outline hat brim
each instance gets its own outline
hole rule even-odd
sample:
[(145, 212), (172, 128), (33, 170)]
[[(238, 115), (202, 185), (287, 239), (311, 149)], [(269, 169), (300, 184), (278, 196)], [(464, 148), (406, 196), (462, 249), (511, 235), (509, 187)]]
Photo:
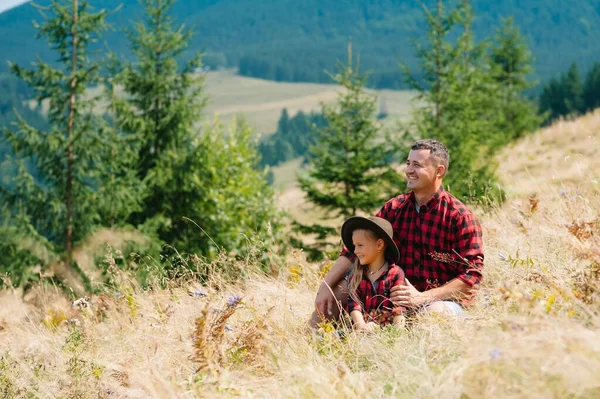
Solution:
[(366, 218), (358, 216), (354, 216), (346, 220), (342, 226), (341, 231), (342, 240), (347, 249), (348, 249), (354, 253), (355, 246), (352, 241), (352, 234), (354, 230), (361, 229), (371, 230), (376, 232), (378, 236), (382, 238), (386, 244), (386, 260), (391, 263), (396, 264), (399, 259), (399, 251), (392, 237), (389, 236), (387, 232), (374, 222)]

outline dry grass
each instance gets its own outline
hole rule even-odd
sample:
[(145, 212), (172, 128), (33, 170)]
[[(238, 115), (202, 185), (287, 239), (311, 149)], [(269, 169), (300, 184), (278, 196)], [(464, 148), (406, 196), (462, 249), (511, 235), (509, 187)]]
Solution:
[[(40, 288), (25, 302), (18, 291), (5, 290), (0, 297), (0, 397), (162, 398), (167, 397), (333, 397), (337, 398), (374, 397), (462, 398), (497, 397), (524, 398), (595, 398), (600, 396), (600, 296), (600, 192), (597, 179), (597, 146), (580, 145), (586, 134), (597, 138), (600, 112), (572, 122), (562, 122), (517, 145), (500, 159), (513, 194), (503, 207), (481, 216), (486, 238), (486, 276), (478, 302), (465, 320), (454, 320), (424, 315), (407, 330), (386, 329), (370, 336), (351, 333), (343, 341), (326, 325), (321, 339), (307, 332), (305, 327), (321, 272), (319, 265), (305, 263), (299, 256), (291, 257), (277, 278), (256, 276), (236, 285), (201, 284), (191, 281), (175, 283), (168, 289), (143, 292), (125, 279), (117, 292), (109, 292), (75, 308), (53, 289)], [(578, 175), (576, 163), (588, 165), (588, 171)], [(538, 159), (549, 154), (552, 160)], [(529, 152), (539, 154), (530, 160)], [(241, 303), (231, 298), (240, 295)]]
[[(243, 114), (250, 124), (258, 134), (267, 135), (275, 132), (282, 109), (287, 108), (291, 117), (299, 111), (320, 111), (322, 102), (331, 103), (335, 101), (340, 87), (332, 84), (278, 82), (239, 76), (230, 71), (220, 71), (207, 73), (206, 87), (209, 99), (207, 114), (211, 115), (215, 113), (226, 123), (230, 122), (236, 115)], [(411, 114), (411, 101), (414, 94), (408, 91), (382, 90), (377, 92), (380, 98), (384, 99), (389, 115), (388, 122), (392, 124), (395, 119), (403, 119)]]

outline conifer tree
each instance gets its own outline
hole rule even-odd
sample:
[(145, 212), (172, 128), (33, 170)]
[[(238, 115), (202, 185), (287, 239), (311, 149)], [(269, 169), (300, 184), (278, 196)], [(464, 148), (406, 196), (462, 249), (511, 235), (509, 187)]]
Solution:
[(565, 106), (567, 114), (576, 115), (584, 111), (583, 92), (583, 85), (580, 73), (576, 63), (574, 62), (569, 69), (563, 80)]
[(489, 189), (495, 190), (494, 164), (492, 160), (493, 143), (499, 140), (498, 111), (500, 104), (496, 82), (492, 78), (487, 56), (487, 42), (476, 43), (472, 31), (473, 15), (468, 1), (463, 1), (449, 11), (445, 9), (442, 1), (438, 0), (434, 13), (423, 5), (428, 27), (426, 46), (415, 41), (417, 56), (421, 62), (421, 80), (413, 77), (408, 67), (402, 66), (409, 86), (419, 92), (418, 98), (423, 105), (415, 111), (410, 135), (441, 140), (448, 148), (451, 155), (451, 164), (449, 173), (445, 180), (446, 188), (463, 199), (475, 199), (494, 194)]
[(567, 72), (559, 77), (551, 79), (544, 87), (540, 96), (539, 102), (541, 111), (547, 113), (548, 117), (547, 120), (550, 121), (562, 116), (575, 115), (585, 112), (586, 108), (584, 86), (576, 63), (573, 63)]
[(547, 115), (546, 121), (551, 121), (555, 119), (568, 114), (565, 104), (565, 93), (563, 85), (563, 78), (552, 78), (543, 88), (539, 100), (539, 107), (541, 112)]
[[(328, 218), (338, 221), (361, 212), (372, 213), (395, 192), (403, 178), (389, 165), (397, 148), (389, 141), (383, 141), (380, 132), (381, 127), (376, 118), (376, 98), (365, 91), (366, 78), (353, 66), (351, 46), (349, 46), (348, 64), (342, 68), (340, 72), (333, 77), (335, 82), (343, 88), (334, 105), (323, 105), (323, 113), (328, 125), (316, 132), (316, 143), (311, 147), (308, 162), (308, 170), (306, 174), (298, 176), (298, 181), (307, 198), (313, 205), (326, 211)], [(317, 238), (317, 245), (312, 247), (304, 245), (315, 258), (320, 251), (327, 248), (328, 239), (338, 231), (321, 223), (306, 225), (296, 223), (296, 231), (305, 234), (315, 234)]]
[[(142, 0), (146, 12), (145, 21), (136, 24), (135, 31), (129, 34), (135, 58), (133, 62), (123, 63), (115, 61), (113, 67), (116, 77), (113, 82), (114, 87), (121, 86), (123, 92), (114, 89), (111, 103), (115, 119), (126, 136), (138, 144), (137, 174), (144, 184), (143, 207), (130, 218), (131, 222), (147, 233), (154, 234), (164, 243), (182, 252), (210, 255), (223, 247), (241, 249), (244, 237), (267, 231), (267, 214), (275, 218), (271, 190), (267, 187), (265, 174), (257, 170), (256, 145), (247, 135), (248, 128), (236, 126), (228, 138), (219, 123), (203, 129), (201, 118), (205, 103), (202, 76), (195, 73), (202, 64), (199, 54), (181, 67), (178, 62), (186, 50), (192, 33), (182, 26), (176, 27), (169, 13), (175, 0)], [(243, 181), (253, 181), (248, 186)]]
[(498, 135), (499, 140), (492, 144), (499, 146), (523, 136), (526, 132), (530, 132), (536, 129), (542, 123), (542, 118), (538, 113), (536, 104), (524, 97), (524, 92), (536, 84), (528, 80), (529, 75), (533, 72), (533, 58), (519, 30), (514, 24), (513, 17), (502, 20), (502, 25), (496, 32), (490, 55), (493, 75), (500, 93), (500, 105), (501, 119), (499, 127), (502, 134)]
[(585, 106), (585, 110), (588, 111), (600, 107), (600, 62), (595, 62), (590, 69), (586, 75), (583, 92), (583, 101)]
[[(49, 107), (48, 118), (49, 130), (39, 130), (21, 119), (15, 130), (5, 129), (4, 134), (20, 167), (15, 186), (1, 190), (0, 199), (6, 210), (5, 227), (19, 231), (50, 252), (63, 257), (67, 266), (72, 266), (74, 246), (100, 225), (113, 225), (126, 218), (137, 205), (134, 180), (126, 164), (129, 159), (128, 147), (103, 118), (95, 115), (97, 99), (86, 93), (87, 88), (101, 84), (100, 70), (101, 65), (91, 59), (89, 46), (98, 40), (100, 32), (106, 28), (106, 11), (91, 12), (87, 1), (67, 1), (55, 1), (42, 10), (51, 12), (50, 18), (37, 27), (39, 37), (43, 37), (58, 55), (57, 66), (39, 60), (31, 70), (15, 65), (10, 66), (13, 72), (35, 90), (37, 102), (48, 101)], [(34, 170), (24, 167), (27, 160), (33, 160)]]
[[(115, 76), (113, 82), (112, 110), (116, 121), (127, 137), (138, 144), (136, 168), (137, 175), (144, 184), (143, 208), (132, 216), (130, 221), (148, 233), (157, 233), (164, 242), (174, 244), (178, 235), (185, 233), (183, 216), (192, 217), (191, 203), (185, 192), (186, 161), (193, 148), (193, 139), (198, 133), (198, 123), (205, 103), (202, 86), (203, 78), (194, 73), (201, 65), (200, 56), (193, 57), (182, 69), (178, 63), (178, 59), (187, 48), (192, 33), (182, 27), (175, 27), (168, 13), (175, 0), (141, 0), (146, 12), (144, 21), (136, 23), (134, 31), (128, 33), (135, 59), (132, 63), (114, 62), (112, 70)], [(114, 88), (118, 85), (122, 86), (122, 95)]]

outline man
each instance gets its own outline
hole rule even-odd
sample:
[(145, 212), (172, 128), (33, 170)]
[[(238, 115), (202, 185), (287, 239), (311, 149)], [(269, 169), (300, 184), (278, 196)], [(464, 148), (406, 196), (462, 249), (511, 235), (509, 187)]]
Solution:
[[(463, 308), (474, 295), (482, 279), (482, 270), (484, 258), (481, 227), (475, 217), (467, 207), (443, 188), (442, 181), (448, 170), (449, 156), (447, 148), (439, 141), (428, 139), (414, 142), (408, 155), (405, 172), (409, 191), (387, 201), (376, 215), (389, 221), (394, 228), (394, 240), (400, 252), (399, 266), (405, 271), (406, 285), (394, 287), (391, 293), (391, 300), (395, 305), (457, 315), (463, 312)], [(337, 319), (340, 308), (346, 304), (348, 295), (344, 278), (355, 256), (344, 248), (319, 288), (315, 302), (316, 310), (310, 320), (311, 326), (315, 326), (323, 319)]]

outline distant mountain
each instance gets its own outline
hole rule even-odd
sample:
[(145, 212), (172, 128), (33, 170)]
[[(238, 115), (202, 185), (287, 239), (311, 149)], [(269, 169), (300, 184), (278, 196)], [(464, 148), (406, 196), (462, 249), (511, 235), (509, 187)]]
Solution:
[[(423, 38), (424, 16), (417, 1), (408, 0), (179, 0), (172, 10), (178, 21), (194, 28), (196, 33), (190, 51), (205, 50), (207, 64), (240, 67), (242, 73), (251, 74), (257, 70), (266, 70), (265, 76), (278, 80), (327, 81), (328, 77), (324, 71), (334, 69), (336, 60), (344, 60), (347, 41), (352, 38), (355, 50), (360, 56), (362, 70), (372, 70), (376, 82), (385, 87), (398, 87), (399, 80), (397, 65), (400, 59), (409, 63), (414, 63), (410, 38)], [(561, 1), (535, 0), (476, 0), (472, 2), (476, 15), (475, 30), (479, 38), (492, 34), (502, 17), (513, 16), (527, 39), (536, 58), (538, 77), (545, 78), (566, 70), (572, 61), (577, 61), (585, 70), (593, 62), (600, 59), (600, 0), (565, 0)], [(32, 21), (42, 19), (37, 10), (27, 4), (0, 14), (0, 72), (6, 69), (5, 59), (27, 64), (39, 54), (45, 59), (54, 57), (43, 43), (36, 39)], [(124, 7), (109, 18), (115, 30), (106, 35), (104, 45), (117, 53), (128, 54), (128, 43), (121, 31), (142, 17), (142, 10), (137, 0), (90, 0), (95, 8), (115, 9), (120, 3)], [(434, 0), (425, 0), (429, 4), (435, 4)], [(42, 0), (35, 3), (48, 4)]]

